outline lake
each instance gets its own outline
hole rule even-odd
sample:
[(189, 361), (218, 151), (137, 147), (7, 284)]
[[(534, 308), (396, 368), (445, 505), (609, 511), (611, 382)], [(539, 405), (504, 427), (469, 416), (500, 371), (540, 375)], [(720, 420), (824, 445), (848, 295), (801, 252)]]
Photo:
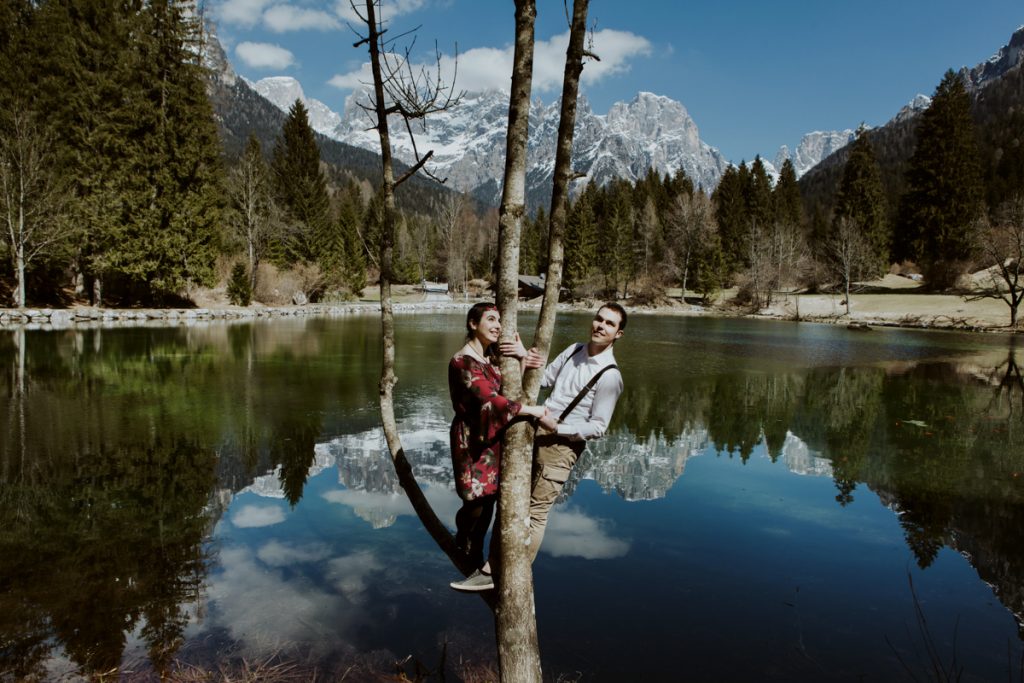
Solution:
[[(546, 677), (585, 681), (660, 680), (731, 681), (1024, 680), (1024, 389), (1014, 337), (902, 330), (851, 331), (841, 327), (761, 321), (634, 315), (615, 352), (627, 385), (606, 439), (591, 443), (554, 511), (534, 570), (538, 626)], [(484, 680), (496, 670), (492, 615), (482, 600), (447, 588), (459, 575), (423, 529), (397, 483), (378, 424), (379, 319), (354, 316), (170, 328), (0, 332), (0, 681), (71, 680), (78, 676), (144, 679), (172, 670), (265, 667), (268, 675), (285, 667), (327, 680), (364, 680), (402, 670), (443, 672), (448, 680)], [(399, 315), (396, 408), (407, 455), (437, 514), (452, 527), (456, 508), (448, 446), (447, 360), (463, 343), (463, 312)], [(589, 316), (560, 315), (555, 350), (586, 336)], [(520, 330), (530, 333), (535, 318), (525, 315)]]

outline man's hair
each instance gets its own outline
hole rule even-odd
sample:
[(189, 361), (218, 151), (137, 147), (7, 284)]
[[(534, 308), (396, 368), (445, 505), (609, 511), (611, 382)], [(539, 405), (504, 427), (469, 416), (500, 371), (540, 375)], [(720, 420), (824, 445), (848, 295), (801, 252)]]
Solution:
[(622, 306), (616, 302), (606, 302), (598, 309), (604, 308), (608, 308), (618, 313), (620, 317), (619, 331), (625, 330), (627, 323), (627, 313), (623, 306)]

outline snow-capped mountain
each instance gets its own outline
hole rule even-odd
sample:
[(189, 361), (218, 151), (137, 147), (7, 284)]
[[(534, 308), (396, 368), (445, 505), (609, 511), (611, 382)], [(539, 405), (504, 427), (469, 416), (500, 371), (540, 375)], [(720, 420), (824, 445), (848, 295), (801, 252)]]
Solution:
[(299, 81), (291, 77), (267, 77), (250, 84), (257, 92), (283, 111), (287, 112), (297, 99), (301, 101), (307, 109), (310, 126), (316, 131), (329, 137), (341, 122), (341, 117), (321, 101), (306, 97)]
[(776, 154), (773, 164), (774, 168), (777, 172), (788, 158), (792, 161), (797, 179), (825, 158), (855, 139), (855, 130), (847, 129), (842, 131), (815, 131), (804, 135), (797, 146), (795, 152), (791, 152), (788, 146), (783, 145)]
[(892, 120), (895, 122), (901, 122), (909, 119), (924, 111), (931, 105), (931, 97), (922, 94), (918, 94), (906, 105), (900, 109), (900, 110)]
[[(603, 184), (614, 178), (637, 180), (652, 168), (661, 174), (683, 169), (690, 178), (707, 189), (714, 188), (729, 162), (714, 148), (700, 140), (697, 126), (681, 103), (647, 92), (638, 94), (631, 102), (615, 104), (606, 115), (595, 114), (582, 96), (578, 105), (573, 167), (585, 177), (577, 181), (576, 190), (589, 182)], [(433, 149), (430, 170), (458, 190), (469, 191), (493, 203), (498, 200), (503, 172), (508, 106), (508, 95), (498, 91), (467, 93), (456, 107), (433, 115), (413, 129), (420, 154)], [(351, 93), (340, 116), (326, 108), (321, 102), (304, 96), (301, 86), (294, 78), (280, 77), (263, 79), (254, 84), (255, 89), (282, 110), (287, 110), (298, 97), (308, 106), (312, 128), (334, 139), (375, 152), (380, 145), (358, 102), (367, 100), (366, 92)], [(559, 111), (558, 102), (546, 105), (538, 98), (531, 105), (528, 147), (528, 196), (541, 197), (549, 190), (553, 170)], [(396, 158), (410, 165), (416, 160), (409, 133), (394, 121), (391, 136)]]

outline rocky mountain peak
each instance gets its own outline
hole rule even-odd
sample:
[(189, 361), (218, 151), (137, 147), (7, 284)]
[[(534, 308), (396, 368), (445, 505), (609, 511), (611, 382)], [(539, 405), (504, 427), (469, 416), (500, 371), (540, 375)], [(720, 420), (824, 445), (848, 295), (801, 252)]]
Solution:
[(1009, 42), (987, 60), (970, 69), (964, 67), (960, 72), (970, 89), (978, 89), (999, 78), (1008, 71), (1020, 65), (1024, 60), (1024, 26), (1020, 26), (1012, 35)]

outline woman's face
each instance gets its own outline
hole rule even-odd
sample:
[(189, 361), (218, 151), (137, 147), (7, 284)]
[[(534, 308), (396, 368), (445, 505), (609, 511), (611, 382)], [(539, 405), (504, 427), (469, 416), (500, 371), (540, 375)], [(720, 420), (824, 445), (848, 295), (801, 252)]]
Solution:
[(485, 348), (491, 344), (497, 342), (500, 336), (501, 330), (500, 313), (496, 310), (486, 310), (479, 323), (473, 328), (474, 336)]

